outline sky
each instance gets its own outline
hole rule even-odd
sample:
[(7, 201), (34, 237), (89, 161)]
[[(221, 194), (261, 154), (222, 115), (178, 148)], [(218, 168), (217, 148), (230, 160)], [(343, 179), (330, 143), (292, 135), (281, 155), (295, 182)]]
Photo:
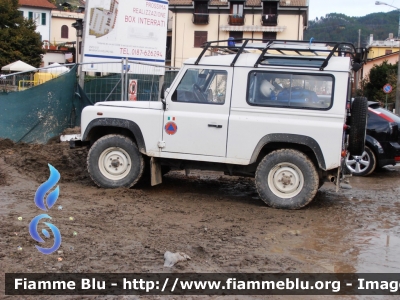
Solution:
[[(342, 13), (348, 16), (364, 16), (371, 13), (380, 12), (388, 12), (395, 9), (386, 5), (375, 5), (376, 0), (309, 0), (309, 20), (313, 20), (317, 17), (319, 18), (329, 13)], [(385, 0), (381, 1), (399, 8), (400, 10), (400, 0)]]

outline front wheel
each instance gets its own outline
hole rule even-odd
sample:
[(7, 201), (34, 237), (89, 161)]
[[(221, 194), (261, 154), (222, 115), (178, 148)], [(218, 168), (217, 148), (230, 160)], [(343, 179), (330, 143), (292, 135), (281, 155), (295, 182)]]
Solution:
[(144, 167), (144, 160), (136, 145), (127, 137), (120, 135), (111, 134), (101, 138), (94, 143), (89, 151), (87, 159), (88, 171), (92, 179), (98, 186), (106, 188), (130, 187), (136, 184), (142, 175)]
[(274, 151), (265, 156), (258, 166), (256, 171), (255, 180), (256, 186), (261, 199), (268, 205), (275, 208), (290, 209), (298, 209), (303, 207), (312, 201), (316, 194), (319, 186), (319, 177), (315, 166), (311, 160), (303, 153), (292, 149), (284, 149)]
[(358, 176), (366, 176), (371, 174), (376, 168), (376, 157), (373, 151), (367, 146), (365, 146), (365, 150), (362, 154), (361, 156), (354, 156), (349, 153), (348, 154), (346, 158), (346, 166), (347, 168), (353, 175)]

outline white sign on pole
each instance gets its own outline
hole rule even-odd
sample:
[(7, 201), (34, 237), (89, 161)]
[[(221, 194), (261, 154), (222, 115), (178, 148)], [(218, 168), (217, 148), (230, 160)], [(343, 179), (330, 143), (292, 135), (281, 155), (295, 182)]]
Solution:
[[(111, 65), (91, 64), (84, 64), (83, 71), (108, 72), (121, 73), (121, 65), (116, 64), (126, 57), (130, 61), (142, 63), (149, 63), (155, 65), (165, 66), (166, 44), (168, 13), (168, 0), (88, 0), (86, 6), (86, 12), (88, 15), (86, 19), (83, 63), (91, 63), (109, 61), (114, 61), (117, 63)], [(164, 68), (144, 67), (131, 64), (129, 73), (144, 74), (150, 74), (164, 75)]]

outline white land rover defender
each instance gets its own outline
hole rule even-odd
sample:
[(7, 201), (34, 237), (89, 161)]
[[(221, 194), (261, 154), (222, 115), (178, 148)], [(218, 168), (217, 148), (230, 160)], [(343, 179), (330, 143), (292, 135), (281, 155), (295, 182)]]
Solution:
[(243, 39), (232, 47), (232, 41), (219, 41), (207, 42), (198, 58), (187, 60), (170, 87), (161, 91), (161, 101), (119, 101), (101, 102), (83, 109), (81, 123), (81, 141), (71, 141), (71, 147), (87, 143), (90, 148), (87, 160), (89, 174), (97, 185), (105, 188), (132, 187), (140, 180), (147, 167), (152, 185), (161, 183), (163, 171), (170, 168), (224, 171), (228, 175), (252, 176), (261, 199), (268, 205), (275, 208), (296, 209), (303, 207), (312, 201), (324, 181), (340, 182), (345, 176), (344, 158), (349, 150), (352, 155), (361, 155), (364, 149), (367, 103), (365, 98), (355, 98), (350, 109), (351, 86), (353, 71), (360, 69), (366, 56), (365, 49), (356, 49), (352, 44), (323, 42), (313, 43), (298, 41), (268, 41)]

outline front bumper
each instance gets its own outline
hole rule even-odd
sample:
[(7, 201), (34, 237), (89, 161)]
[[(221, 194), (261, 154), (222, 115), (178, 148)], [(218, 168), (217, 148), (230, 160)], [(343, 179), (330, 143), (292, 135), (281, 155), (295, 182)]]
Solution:
[(63, 142), (69, 142), (70, 148), (71, 149), (86, 146), (90, 143), (89, 142), (81, 140), (81, 135), (79, 134), (72, 134), (68, 135), (61, 135), (60, 137), (60, 141)]

